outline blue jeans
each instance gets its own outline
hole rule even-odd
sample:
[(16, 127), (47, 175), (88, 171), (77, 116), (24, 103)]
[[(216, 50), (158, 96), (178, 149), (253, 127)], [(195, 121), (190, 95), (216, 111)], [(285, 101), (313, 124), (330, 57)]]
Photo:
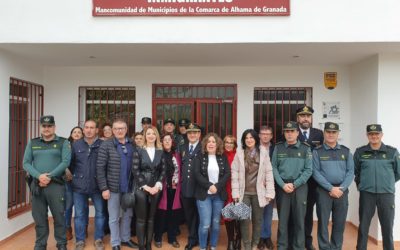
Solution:
[(221, 211), (224, 205), (224, 202), (217, 193), (213, 195), (208, 195), (204, 201), (198, 200), (196, 201), (200, 220), (199, 228), (198, 232), (199, 238), (200, 249), (207, 249), (207, 243), (208, 233), (211, 225), (210, 238), (210, 247), (216, 247), (218, 242), (220, 227)]
[(265, 206), (263, 214), (263, 222), (261, 232), (261, 238), (270, 238), (271, 236), (271, 231), (273, 212), (274, 200), (271, 200), (269, 204), (266, 206)]
[(71, 182), (65, 182), (65, 224), (66, 228), (70, 228), (71, 227), (72, 209), (74, 203), (73, 200), (73, 195), (72, 186)]
[[(112, 247), (116, 246), (121, 245), (121, 241), (126, 242), (131, 239), (131, 230), (130, 226), (133, 214), (133, 208), (127, 208), (125, 211), (121, 209), (120, 204), (120, 199), (122, 195), (121, 193), (117, 193), (111, 192), (110, 200), (109, 198), (108, 203), (109, 223), (111, 238), (111, 245)], [(120, 218), (120, 212), (122, 212), (121, 217), (121, 221)]]
[(76, 241), (85, 241), (87, 220), (88, 222), (88, 200), (90, 196), (95, 208), (95, 235), (94, 240), (102, 239), (104, 235), (104, 226), (105, 222), (104, 211), (103, 199), (101, 193), (89, 194), (85, 194), (74, 192), (73, 194), (75, 210), (75, 220), (74, 218), (75, 226), (75, 233)]

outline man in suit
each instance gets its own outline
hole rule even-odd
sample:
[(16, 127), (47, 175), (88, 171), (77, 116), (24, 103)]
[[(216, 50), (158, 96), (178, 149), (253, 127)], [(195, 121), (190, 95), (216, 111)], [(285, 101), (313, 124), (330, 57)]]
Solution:
[[(323, 144), (323, 133), (320, 129), (312, 128), (312, 115), (314, 111), (310, 106), (304, 106), (296, 110), (297, 116), (297, 122), (299, 126), (299, 134), (298, 138), (301, 142), (305, 142), (310, 145), (312, 151), (316, 147)], [(313, 218), (313, 212), (314, 206), (316, 202), (316, 192), (317, 184), (312, 176), (308, 181), (308, 186), (307, 207), (305, 219), (305, 248), (308, 250), (315, 250), (315, 248), (312, 244), (313, 240), (312, 238)]]
[(181, 197), (182, 205), (184, 210), (186, 223), (189, 231), (188, 238), (188, 243), (185, 247), (185, 250), (190, 250), (198, 244), (198, 223), (199, 225), (198, 213), (196, 204), (196, 200), (194, 196), (195, 187), (194, 168), (194, 160), (201, 152), (201, 146), (200, 139), (201, 131), (200, 127), (196, 124), (190, 123), (187, 129), (188, 143), (186, 143), (180, 147), (180, 151), (182, 159), (181, 174), (182, 178), (181, 191)]

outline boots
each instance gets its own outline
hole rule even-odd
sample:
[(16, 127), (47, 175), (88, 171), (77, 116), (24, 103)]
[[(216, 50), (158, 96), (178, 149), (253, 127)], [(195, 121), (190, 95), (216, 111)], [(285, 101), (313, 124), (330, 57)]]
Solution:
[(151, 250), (152, 248), (153, 231), (154, 225), (154, 221), (152, 220), (148, 220), (147, 227), (147, 237), (146, 237), (147, 239), (146, 250)]
[(140, 250), (144, 250), (146, 249), (145, 232), (145, 228), (146, 226), (144, 220), (137, 219), (136, 226), (136, 233), (138, 241), (139, 249)]

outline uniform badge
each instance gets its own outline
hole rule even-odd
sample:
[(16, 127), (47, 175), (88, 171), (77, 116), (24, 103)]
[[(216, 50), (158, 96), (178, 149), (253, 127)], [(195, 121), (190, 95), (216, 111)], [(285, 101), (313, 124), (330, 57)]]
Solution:
[(50, 118), (49, 117), (45, 117), (43, 120), (45, 121), (43, 122), (49, 122), (50, 120)]
[(372, 130), (376, 130), (376, 126), (375, 125), (371, 125), (370, 128)]
[(56, 148), (57, 148), (57, 144), (54, 144), (53, 147)]
[(335, 127), (335, 125), (334, 124), (331, 124), (330, 123), (329, 128), (334, 129)]
[(342, 154), (341, 156), (344, 161), (345, 157), (345, 156)]
[(386, 154), (383, 154), (382, 157), (386, 159)]
[(185, 155), (186, 151), (183, 151), (182, 156), (183, 158)]
[(298, 156), (301, 157), (301, 153), (299, 151)]
[(303, 109), (304, 112), (308, 112), (309, 110), (307, 106), (306, 105)]
[(292, 126), (292, 124), (291, 123), (287, 123), (287, 126), (285, 127), (291, 128)]

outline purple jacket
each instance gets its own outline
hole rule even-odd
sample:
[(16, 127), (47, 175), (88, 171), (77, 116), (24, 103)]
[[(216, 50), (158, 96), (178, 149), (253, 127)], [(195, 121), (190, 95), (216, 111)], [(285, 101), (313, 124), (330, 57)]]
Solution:
[[(172, 208), (173, 210), (180, 209), (181, 207), (180, 197), (181, 183), (181, 161), (180, 154), (177, 152), (176, 151), (173, 155), (176, 159), (178, 166), (179, 171), (178, 173), (179, 179), (176, 190)], [(162, 195), (158, 208), (162, 210), (167, 210), (167, 185), (166, 178), (164, 178), (163, 183)]]

